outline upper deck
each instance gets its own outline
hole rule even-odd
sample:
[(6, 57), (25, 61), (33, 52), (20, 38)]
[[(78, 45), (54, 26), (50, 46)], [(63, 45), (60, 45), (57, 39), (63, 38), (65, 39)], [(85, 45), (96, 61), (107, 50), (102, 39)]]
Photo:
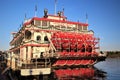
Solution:
[(20, 30), (16, 33), (15, 33), (13, 38), (11, 42), (10, 41), (11, 46), (17, 39), (18, 38), (22, 36), (23, 33), (24, 35), (25, 30), (35, 29), (34, 30), (34, 31), (38, 31), (37, 32), (42, 30), (45, 31), (51, 32), (56, 31), (63, 31), (76, 32), (81, 33), (85, 32), (83, 33), (88, 32), (86, 33), (90, 32), (88, 30), (88, 25), (87, 23), (77, 22), (67, 20), (67, 17), (62, 14), (64, 13), (60, 12), (56, 15), (48, 15), (48, 14), (45, 10), (44, 12), (44, 16), (40, 18), (41, 17), (35, 17), (28, 19), (25, 20)]

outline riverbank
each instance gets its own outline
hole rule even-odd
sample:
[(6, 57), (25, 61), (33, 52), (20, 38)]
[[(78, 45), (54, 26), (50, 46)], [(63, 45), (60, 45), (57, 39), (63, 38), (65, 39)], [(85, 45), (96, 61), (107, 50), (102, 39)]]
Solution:
[(120, 57), (120, 51), (107, 51), (106, 53), (109, 55), (106, 57), (110, 58), (113, 58)]

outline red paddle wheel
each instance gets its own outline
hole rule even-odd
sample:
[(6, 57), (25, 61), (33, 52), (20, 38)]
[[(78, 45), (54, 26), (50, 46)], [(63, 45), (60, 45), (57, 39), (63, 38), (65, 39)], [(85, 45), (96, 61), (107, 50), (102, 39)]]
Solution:
[[(67, 58), (65, 59), (59, 60), (59, 59), (52, 65), (55, 66), (64, 66), (68, 65), (66, 66), (79, 65), (91, 65), (95, 63), (95, 60), (89, 59), (91, 58), (87, 59), (79, 59), (81, 60), (77, 59), (76, 61), (76, 57), (80, 57), (84, 58), (89, 57), (94, 57), (98, 56), (98, 52), (97, 54), (96, 49), (100, 47), (96, 47), (99, 41), (99, 39), (94, 37), (94, 35), (92, 34), (79, 33), (65, 32), (56, 32), (55, 34), (54, 32), (51, 38), (51, 40), (53, 44), (58, 52), (58, 53), (60, 56), (60, 58), (66, 57)], [(74, 57), (71, 59), (66, 59), (68, 58), (70, 57)]]
[(51, 38), (53, 43), (57, 50), (63, 50), (61, 51), (66, 50), (71, 50), (69, 51), (74, 50), (76, 52), (80, 51), (81, 52), (87, 52), (92, 53), (90, 52), (95, 51), (96, 48), (99, 48), (95, 46), (98, 44), (99, 39), (94, 37), (94, 35), (92, 34), (76, 33), (68, 32), (56, 32), (55, 34), (54, 32)]

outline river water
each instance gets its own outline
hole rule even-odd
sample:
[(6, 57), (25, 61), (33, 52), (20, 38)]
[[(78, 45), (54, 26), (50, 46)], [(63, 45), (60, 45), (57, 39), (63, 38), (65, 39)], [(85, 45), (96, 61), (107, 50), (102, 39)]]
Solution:
[(105, 80), (120, 80), (120, 57), (116, 58), (107, 58), (106, 61), (97, 63), (95, 66), (96, 67), (100, 70), (104, 71), (105, 73), (106, 71), (106, 76)]

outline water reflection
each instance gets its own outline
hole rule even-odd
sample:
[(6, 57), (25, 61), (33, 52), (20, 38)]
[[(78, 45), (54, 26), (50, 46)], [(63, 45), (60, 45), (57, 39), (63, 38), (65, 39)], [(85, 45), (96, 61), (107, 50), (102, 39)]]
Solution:
[(106, 79), (106, 75), (107, 73), (103, 71), (99, 70), (98, 69), (94, 67), (89, 67), (91, 68), (80, 68), (66, 69), (60, 69), (54, 70), (54, 75), (53, 73), (54, 77), (53, 75), (54, 79), (55, 80), (105, 80)]

